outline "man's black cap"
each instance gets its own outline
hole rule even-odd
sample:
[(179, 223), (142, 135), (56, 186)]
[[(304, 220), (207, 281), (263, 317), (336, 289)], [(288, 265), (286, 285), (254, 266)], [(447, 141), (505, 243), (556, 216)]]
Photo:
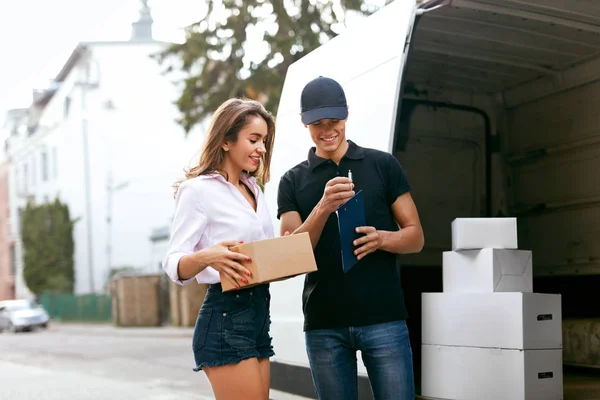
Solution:
[(303, 123), (307, 125), (322, 119), (330, 119), (345, 120), (348, 115), (348, 109), (345, 94), (340, 84), (336, 81), (330, 78), (320, 76), (306, 84), (301, 95), (301, 118)]

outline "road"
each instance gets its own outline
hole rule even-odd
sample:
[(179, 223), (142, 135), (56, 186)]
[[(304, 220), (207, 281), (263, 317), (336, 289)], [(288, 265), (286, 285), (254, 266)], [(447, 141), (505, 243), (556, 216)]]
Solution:
[[(0, 400), (130, 400), (204, 400), (213, 399), (209, 384), (204, 374), (192, 371), (193, 357), (190, 349), (192, 330), (188, 328), (117, 328), (111, 325), (77, 324), (54, 324), (44, 331), (17, 333), (0, 333)], [(570, 373), (565, 374), (565, 400), (600, 400), (600, 375), (593, 373)], [(274, 400), (307, 400), (272, 390), (270, 398)]]
[[(59, 400), (72, 399), (83, 400), (100, 399), (123, 400), (135, 399), (156, 400), (202, 400), (213, 399), (208, 381), (203, 373), (192, 371), (193, 361), (191, 350), (191, 329), (177, 328), (118, 328), (108, 325), (54, 324), (46, 331), (15, 333), (0, 333), (0, 400)], [(270, 397), (275, 400), (299, 399), (274, 390)]]

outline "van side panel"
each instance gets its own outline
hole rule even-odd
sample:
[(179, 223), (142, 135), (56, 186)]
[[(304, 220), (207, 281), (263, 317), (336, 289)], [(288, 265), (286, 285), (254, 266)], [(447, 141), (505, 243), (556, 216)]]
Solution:
[(512, 207), (519, 220), (519, 247), (534, 251), (534, 275), (600, 274), (600, 181), (600, 117), (597, 110), (600, 105), (600, 82), (591, 84), (553, 95), (508, 110), (508, 160), (512, 175)]

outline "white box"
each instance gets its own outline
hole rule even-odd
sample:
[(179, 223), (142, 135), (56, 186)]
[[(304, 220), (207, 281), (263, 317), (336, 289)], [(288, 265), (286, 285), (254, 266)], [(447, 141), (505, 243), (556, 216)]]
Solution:
[(532, 252), (527, 250), (513, 250), (488, 248), (480, 250), (451, 251), (443, 252), (443, 292), (533, 292), (532, 256)]
[(562, 323), (561, 294), (515, 293), (422, 293), (422, 344), (456, 346), (484, 347), (510, 349), (562, 349)]
[(493, 248), (518, 249), (517, 228), (517, 222), (516, 218), (455, 218), (451, 224), (452, 232), (452, 250), (461, 250), (474, 249)]
[(427, 398), (461, 400), (563, 400), (562, 350), (506, 350), (469, 347), (454, 347), (422, 345), (422, 370), (421, 395)]

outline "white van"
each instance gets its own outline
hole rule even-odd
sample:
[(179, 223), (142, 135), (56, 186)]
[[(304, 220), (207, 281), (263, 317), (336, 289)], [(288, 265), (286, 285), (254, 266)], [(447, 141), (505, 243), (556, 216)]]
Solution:
[[(350, 109), (346, 135), (357, 144), (390, 152), (398, 158), (408, 177), (425, 233), (425, 247), (420, 254), (400, 257), (414, 358), (417, 394), (420, 382), (420, 354), (421, 292), (442, 292), (442, 252), (451, 249), (450, 223), (456, 217), (517, 216), (519, 248), (533, 251), (534, 292), (562, 293), (564, 364), (600, 368), (600, 343), (592, 339), (600, 333), (600, 295), (594, 289), (600, 282), (600, 101), (600, 5), (585, 0), (433, 0), (427, 1), (397, 0), (291, 65), (286, 76), (277, 117), (277, 136), (272, 163), (272, 181), (264, 189), (277, 231), (277, 188), (281, 175), (305, 158), (313, 143), (299, 119), (301, 90), (308, 81), (320, 75), (332, 77), (344, 86)], [(276, 354), (273, 364), (272, 379), (274, 388), (314, 398), (302, 330), (301, 296), (303, 277), (272, 284), (272, 332)], [(370, 398), (364, 368), (359, 359), (360, 397)], [(565, 396), (570, 389), (568, 373), (565, 377)]]

